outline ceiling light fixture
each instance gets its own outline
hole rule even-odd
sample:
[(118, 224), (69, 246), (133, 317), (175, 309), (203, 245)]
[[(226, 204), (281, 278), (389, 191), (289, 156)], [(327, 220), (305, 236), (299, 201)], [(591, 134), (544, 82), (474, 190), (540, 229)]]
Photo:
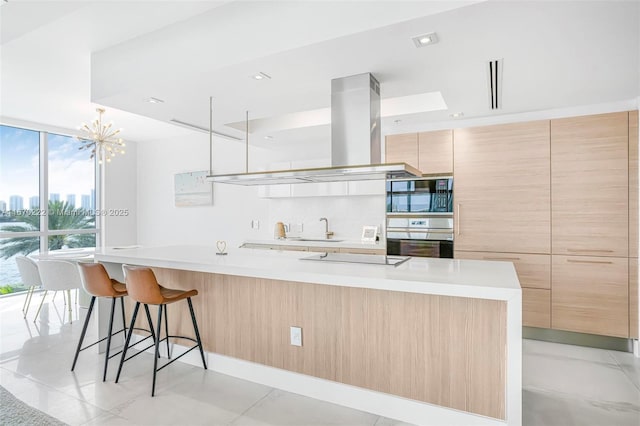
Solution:
[(164, 100), (158, 98), (152, 97), (150, 97), (146, 99), (146, 102), (154, 104), (159, 104), (164, 103)]
[(464, 113), (462, 112), (458, 112), (450, 114), (450, 117), (453, 118), (460, 118), (464, 116)]
[(259, 72), (259, 73), (252, 75), (251, 78), (258, 80), (271, 79), (271, 77), (263, 72)]
[(439, 40), (437, 34), (434, 32), (430, 33), (429, 33), (416, 36), (412, 37), (412, 40), (417, 48), (422, 47), (429, 45), (436, 44)]
[(102, 116), (105, 111), (103, 108), (96, 108), (99, 116), (93, 120), (90, 128), (87, 124), (82, 123), (78, 130), (85, 132), (85, 135), (76, 137), (83, 145), (79, 147), (79, 150), (91, 149), (91, 153), (90, 160), (97, 156), (99, 165), (103, 163), (103, 159), (109, 163), (116, 153), (125, 154), (124, 148), (125, 144), (122, 139), (115, 137), (120, 133), (122, 129), (112, 129), (113, 123), (103, 124), (102, 120)]
[(269, 135), (265, 135), (267, 136), (264, 136), (264, 139), (268, 140), (272, 140), (274, 139), (273, 136)]

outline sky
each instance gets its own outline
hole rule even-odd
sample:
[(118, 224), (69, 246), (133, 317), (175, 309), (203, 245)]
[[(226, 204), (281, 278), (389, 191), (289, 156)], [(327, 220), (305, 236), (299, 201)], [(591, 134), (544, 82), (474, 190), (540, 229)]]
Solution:
[[(10, 195), (19, 195), (23, 197), (25, 209), (29, 207), (29, 198), (38, 195), (39, 179), (39, 132), (6, 126), (0, 126), (0, 201), (6, 202), (9, 210)], [(66, 201), (68, 194), (75, 194), (76, 206), (80, 207), (82, 194), (90, 195), (94, 185), (94, 162), (90, 160), (88, 151), (78, 151), (80, 143), (72, 137), (48, 134), (49, 150), (49, 193), (60, 193), (60, 200)]]

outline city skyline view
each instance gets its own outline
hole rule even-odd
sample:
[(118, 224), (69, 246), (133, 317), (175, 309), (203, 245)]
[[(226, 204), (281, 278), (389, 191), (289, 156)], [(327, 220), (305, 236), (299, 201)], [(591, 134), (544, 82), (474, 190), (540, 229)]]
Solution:
[[(38, 194), (27, 198), (13, 194), (15, 195), (10, 195), (8, 200), (4, 200), (0, 199), (0, 211), (38, 208), (40, 206)], [(63, 197), (57, 193), (49, 193), (49, 201), (66, 201), (71, 206), (75, 208), (93, 209), (95, 206), (95, 190), (92, 189), (90, 194), (80, 194), (80, 201), (78, 204), (76, 194), (67, 194)], [(15, 196), (19, 198), (19, 204), (22, 207), (14, 207)]]
[[(0, 126), (0, 182), (0, 208), (6, 202), (6, 209), (10, 211), (12, 195), (22, 197), (23, 208), (29, 209), (36, 196), (39, 202), (39, 170), (40, 132), (7, 126)], [(77, 150), (80, 144), (73, 137), (48, 133), (48, 145), (49, 193), (46, 199), (55, 200), (57, 195), (59, 201), (69, 201), (73, 199), (75, 207), (83, 207), (83, 197), (88, 196), (91, 201), (93, 198), (95, 184), (94, 179), (78, 179), (79, 176), (94, 176), (94, 162), (90, 160), (86, 152)], [(92, 203), (90, 208), (96, 204)]]

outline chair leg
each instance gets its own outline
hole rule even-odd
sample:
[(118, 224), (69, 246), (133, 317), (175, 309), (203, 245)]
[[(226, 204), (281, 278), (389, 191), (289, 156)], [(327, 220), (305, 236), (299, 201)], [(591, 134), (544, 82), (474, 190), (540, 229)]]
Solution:
[(34, 318), (34, 323), (36, 322), (41, 309), (45, 299), (48, 292), (48, 290), (45, 290), (45, 291), (38, 309)]
[(114, 314), (116, 302), (116, 298), (112, 297), (112, 301), (110, 313), (110, 317), (108, 330), (107, 343), (105, 358), (103, 378), (103, 382), (106, 381), (106, 377), (108, 366), (109, 357), (110, 351), (111, 340), (113, 329), (113, 324)]
[(133, 333), (133, 329), (136, 319), (140, 304), (138, 301), (135, 306), (133, 312), (129, 330), (131, 331), (127, 335), (126, 341), (123, 349), (121, 359), (119, 364), (118, 371), (116, 376), (115, 383), (118, 383), (124, 361), (126, 357), (127, 350), (129, 346), (130, 340)]
[(25, 299), (25, 303), (23, 306), (23, 310), (24, 318), (26, 318), (29, 309), (33, 294), (35, 290), (35, 286), (30, 286), (28, 290), (27, 295)]
[(88, 310), (83, 327), (80, 338), (75, 354), (71, 370), (73, 372), (75, 368), (76, 364), (86, 333), (94, 305), (97, 296), (92, 296)]
[(165, 325), (165, 333), (167, 338), (166, 340), (167, 354), (167, 358), (171, 360), (170, 345), (169, 340), (168, 319), (167, 306), (165, 303), (164, 307)]
[(154, 368), (153, 372), (152, 391), (151, 396), (153, 397), (155, 394), (155, 390), (157, 370), (157, 366), (159, 355), (159, 348), (161, 331), (162, 319), (162, 313), (163, 309), (162, 305), (158, 305), (158, 313), (157, 334), (158, 338), (156, 340), (155, 345)]
[(187, 298), (187, 300), (195, 332), (197, 341), (201, 355), (204, 369), (207, 369), (204, 353), (199, 332), (196, 319), (193, 308), (191, 298)]
[(71, 295), (71, 291), (69, 288), (67, 291), (68, 304), (69, 322), (71, 325), (72, 321), (72, 308)]
[(127, 331), (126, 327), (125, 308), (124, 301), (124, 297), (120, 297), (122, 316), (122, 322), (124, 330), (123, 338), (126, 342)]
[(55, 298), (57, 294), (57, 290), (55, 291), (54, 292), (54, 293), (52, 297), (52, 301), (55, 301)]

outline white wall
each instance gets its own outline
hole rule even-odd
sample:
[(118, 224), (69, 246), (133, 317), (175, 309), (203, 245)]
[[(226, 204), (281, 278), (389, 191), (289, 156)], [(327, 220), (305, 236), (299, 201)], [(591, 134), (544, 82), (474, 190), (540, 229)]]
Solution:
[(103, 218), (102, 225), (104, 229), (101, 244), (105, 246), (123, 246), (137, 244), (137, 170), (138, 165), (137, 156), (137, 143), (127, 141), (126, 154), (117, 156), (109, 163), (102, 167), (101, 179), (103, 179), (101, 209), (106, 210), (110, 214)]
[[(307, 237), (317, 237), (324, 238), (325, 224), (319, 221), (319, 217), (326, 217), (329, 222), (329, 230), (334, 232), (334, 239), (360, 240), (362, 233), (362, 225), (378, 226), (380, 230), (384, 224), (385, 216), (385, 199), (384, 195), (374, 196), (351, 196), (272, 199), (270, 203), (268, 226), (271, 230), (278, 221), (290, 224), (291, 228), (290, 236), (299, 234), (295, 224), (303, 224), (303, 235)], [(380, 235), (383, 240), (384, 235)]]
[[(181, 140), (166, 140), (149, 143), (141, 143), (138, 147), (138, 168), (137, 172), (138, 194), (136, 207), (138, 232), (138, 244), (147, 246), (154, 245), (183, 244), (214, 245), (217, 240), (226, 240), (230, 246), (236, 246), (248, 238), (266, 238), (272, 234), (262, 225), (267, 222), (269, 201), (257, 198), (257, 188), (220, 184), (214, 184), (213, 205), (196, 207), (174, 207), (174, 174), (183, 172), (209, 170), (209, 148), (207, 135), (195, 134)], [(243, 144), (223, 139), (214, 139), (214, 174), (244, 172), (245, 152)], [(260, 150), (252, 148), (250, 152), (253, 159), (250, 165), (250, 170), (254, 170), (261, 157)], [(252, 230), (250, 224), (253, 219), (259, 220), (262, 227), (258, 230)]]

